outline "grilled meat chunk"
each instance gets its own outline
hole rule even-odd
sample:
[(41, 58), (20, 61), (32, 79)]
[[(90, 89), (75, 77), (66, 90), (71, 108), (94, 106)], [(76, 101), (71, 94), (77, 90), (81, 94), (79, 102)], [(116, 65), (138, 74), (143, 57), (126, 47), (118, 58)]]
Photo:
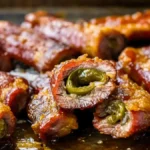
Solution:
[(57, 65), (53, 71), (53, 74), (51, 80), (52, 80), (51, 85), (54, 98), (60, 107), (66, 109), (85, 109), (90, 108), (94, 106), (98, 103), (102, 103), (113, 91), (115, 88), (116, 71), (114, 62), (105, 60), (104, 61), (98, 58), (90, 59), (91, 58), (86, 58), (86, 55), (82, 55), (78, 59), (74, 59), (64, 62), (59, 65)]
[(14, 114), (18, 114), (22, 109), (24, 109), (27, 103), (29, 96), (29, 91), (28, 93), (29, 87), (28, 82), (24, 79), (23, 78), (15, 77), (9, 74), (4, 72), (0, 72), (0, 102), (9, 106)]
[(150, 127), (150, 94), (141, 87), (129, 79), (127, 75), (120, 75), (122, 76), (118, 76), (118, 87), (111, 97), (106, 102), (105, 100), (105, 104), (97, 106), (96, 111), (94, 115), (94, 118), (93, 123), (94, 127), (100, 131), (100, 133), (112, 135), (115, 138), (126, 138), (136, 133), (144, 130)]
[(122, 51), (126, 44), (126, 40), (124, 36), (118, 32), (114, 30), (107, 28), (103, 28), (96, 25), (93, 25), (89, 23), (85, 22), (82, 24), (73, 23), (53, 16), (48, 15), (48, 13), (44, 12), (37, 12), (26, 15), (25, 20), (26, 21), (22, 26), (30, 28), (34, 28), (37, 32), (39, 32), (43, 34), (48, 38), (52, 38), (65, 44), (81, 51), (81, 53), (86, 53), (90, 56), (93, 57), (97, 56), (104, 59), (111, 59), (116, 58), (118, 54)]
[(126, 48), (121, 54), (119, 58), (119, 67), (123, 69), (132, 79), (140, 85), (144, 87), (149, 93), (150, 91), (150, 47), (145, 47), (137, 49), (129, 47), (130, 48)]
[(18, 60), (28, 65), (33, 67), (39, 71), (46, 71), (51, 70), (54, 66), (55, 65), (62, 61), (73, 57), (78, 55), (79, 52), (67, 46), (49, 38), (49, 39), (45, 37), (39, 33), (31, 29), (26, 29), (10, 23), (8, 23), (6, 27), (5, 27), (3, 22), (0, 22), (0, 46), (3, 52), (7, 53), (7, 55), (11, 58)]
[(75, 116), (72, 111), (67, 111), (63, 110), (59, 107), (54, 99), (53, 95), (51, 91), (50, 84), (50, 80), (49, 76), (45, 75), (37, 77), (31, 84), (34, 90), (34, 93), (28, 105), (28, 115), (31, 121), (33, 122), (32, 127), (32, 128), (36, 134), (38, 134), (41, 139), (45, 140), (62, 137), (69, 134), (71, 131), (78, 128), (77, 120)]

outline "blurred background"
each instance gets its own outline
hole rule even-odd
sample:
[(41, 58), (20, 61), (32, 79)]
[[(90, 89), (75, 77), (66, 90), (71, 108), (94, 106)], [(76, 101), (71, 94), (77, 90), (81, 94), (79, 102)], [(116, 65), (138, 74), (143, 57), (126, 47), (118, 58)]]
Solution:
[(80, 18), (89, 19), (95, 17), (97, 17), (109, 15), (117, 15), (135, 13), (133, 12), (140, 11), (146, 9), (148, 9), (150, 5), (150, 0), (0, 0), (0, 19), (3, 20), (9, 20), (14, 22), (19, 23), (23, 20), (24, 15), (29, 12), (37, 10), (46, 10), (52, 13), (59, 14), (71, 20), (82, 19)]
[(56, 6), (62, 6), (60, 7), (67, 6), (101, 6), (116, 6), (131, 6), (129, 7), (138, 6), (145, 6), (150, 5), (150, 0), (0, 0), (0, 6), (1, 8), (6, 7), (32, 7), (51, 6), (49, 7)]

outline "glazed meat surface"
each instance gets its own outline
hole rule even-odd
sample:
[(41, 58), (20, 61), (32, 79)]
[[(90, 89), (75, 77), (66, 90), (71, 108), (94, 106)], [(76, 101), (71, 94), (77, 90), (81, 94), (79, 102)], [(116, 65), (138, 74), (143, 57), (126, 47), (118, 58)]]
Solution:
[[(51, 70), (54, 66), (55, 65), (64, 60), (75, 56), (78, 55), (78, 52), (63, 44), (59, 43), (54, 40), (45, 38), (44, 36), (39, 33), (36, 32), (31, 29), (24, 29), (20, 27), (13, 24), (9, 24), (9, 22), (5, 29), (4, 22), (0, 22), (0, 34), (1, 32), (0, 38), (0, 42), (2, 50), (11, 58), (18, 60), (28, 65), (33, 67), (39, 71), (44, 71)], [(17, 31), (17, 32), (14, 31), (18, 30)]]
[(98, 25), (104, 27), (108, 27), (117, 31), (118, 31), (126, 36), (128, 40), (145, 40), (150, 39), (150, 21), (149, 23), (150, 17), (150, 10), (143, 12), (138, 12), (131, 15), (117, 16), (110, 16), (103, 18), (101, 18), (93, 19), (89, 22), (95, 25)]
[(150, 91), (150, 47), (145, 47), (137, 49), (128, 47), (130, 48), (126, 48), (121, 54), (119, 58), (120, 67), (136, 82), (140, 85), (144, 87), (149, 93)]
[(150, 126), (150, 94), (141, 87), (129, 79), (127, 75), (122, 75), (118, 77), (118, 87), (111, 97), (109, 99), (105, 104), (97, 106), (96, 111), (94, 115), (95, 116), (93, 122), (94, 127), (100, 131), (100, 133), (112, 135), (115, 138), (125, 138), (130, 136), (136, 133), (146, 129)]
[[(15, 26), (11, 23), (7, 21), (0, 21), (0, 39), (6, 38), (5, 37), (6, 35), (15, 34), (16, 34), (20, 31), (15, 27), (17, 26)], [(0, 44), (0, 71), (10, 71), (12, 68), (11, 60), (10, 57), (6, 54), (8, 53), (4, 51), (2, 47), (3, 44)]]
[(111, 59), (116, 58), (116, 57), (123, 49), (126, 43), (125, 44), (126, 41), (124, 36), (118, 32), (114, 30), (106, 28), (102, 28), (96, 25), (93, 25), (89, 23), (85, 22), (82, 24), (73, 23), (65, 20), (48, 15), (48, 13), (37, 12), (26, 15), (25, 20), (26, 21), (22, 26), (30, 28), (34, 28), (37, 31), (45, 35), (46, 37), (55, 39), (56, 40), (61, 42), (81, 51), (81, 53), (86, 53), (90, 56), (93, 57), (97, 56), (104, 59)]
[(74, 114), (70, 111), (65, 111), (61, 109), (57, 105), (56, 101), (54, 100), (53, 95), (51, 91), (50, 84), (50, 78), (46, 75), (42, 75), (44, 76), (37, 77), (35, 81), (32, 82), (32, 86), (34, 89), (34, 93), (28, 105), (28, 115), (32, 122), (33, 122), (32, 127), (32, 128), (36, 134), (38, 134), (41, 139), (46, 140), (57, 138), (67, 135), (73, 130), (78, 128), (77, 120)]
[(29, 95), (29, 87), (28, 83), (25, 79), (17, 77), (15, 77), (9, 74), (4, 72), (0, 72), (0, 102), (7, 105), (11, 108), (12, 112), (17, 115), (22, 109), (24, 109), (27, 103)]

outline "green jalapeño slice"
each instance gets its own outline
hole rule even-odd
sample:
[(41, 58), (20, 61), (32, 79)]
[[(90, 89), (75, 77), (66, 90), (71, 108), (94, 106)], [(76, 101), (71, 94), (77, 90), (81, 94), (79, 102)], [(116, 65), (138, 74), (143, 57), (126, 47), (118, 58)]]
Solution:
[(100, 71), (96, 69), (88, 68), (80, 68), (72, 72), (69, 76), (67, 80), (66, 85), (67, 92), (71, 94), (84, 95), (90, 92), (94, 89), (95, 85), (94, 82), (97, 81), (102, 82), (100, 83), (104, 84), (108, 81), (108, 77), (105, 72)]
[(107, 118), (108, 123), (111, 124), (115, 124), (119, 121), (120, 121), (124, 118), (126, 110), (125, 105), (122, 101), (118, 100), (117, 101), (113, 101), (112, 104), (111, 102), (106, 111), (109, 115)]

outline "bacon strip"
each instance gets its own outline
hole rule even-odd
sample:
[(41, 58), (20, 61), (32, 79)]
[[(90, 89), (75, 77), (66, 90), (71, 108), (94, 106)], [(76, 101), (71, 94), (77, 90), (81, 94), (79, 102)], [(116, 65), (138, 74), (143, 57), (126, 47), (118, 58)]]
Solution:
[(27, 81), (25, 79), (16, 77), (13, 76), (4, 72), (0, 72), (0, 102), (1, 102), (9, 106), (14, 114), (18, 114), (21, 110), (25, 108), (28, 98), (29, 94), (28, 91), (29, 87)]
[(129, 47), (130, 48), (126, 48), (122, 53), (119, 58), (120, 66), (132, 79), (140, 85), (144, 87), (149, 93), (150, 91), (150, 47), (145, 47), (137, 49)]
[(22, 26), (30, 28), (34, 28), (37, 31), (45, 35), (46, 37), (55, 39), (56, 40), (68, 45), (81, 51), (81, 53), (86, 53), (90, 56), (93, 57), (97, 56), (104, 59), (109, 59), (116, 58), (117, 56), (122, 50), (125, 46), (125, 41), (126, 41), (123, 35), (116, 31), (111, 29), (106, 28), (102, 28), (96, 25), (93, 25), (89, 23), (85, 22), (83, 24), (79, 24), (66, 21), (62, 19), (58, 18), (48, 15), (48, 13), (36, 12), (34, 13), (28, 14), (25, 18), (26, 23), (25, 21)]
[[(118, 78), (118, 87), (114, 94), (110, 97), (108, 103), (102, 106), (102, 105), (97, 106), (96, 111), (94, 115), (94, 118), (93, 123), (94, 127), (100, 131), (100, 133), (112, 135), (115, 138), (125, 138), (130, 136), (136, 133), (144, 130), (150, 127), (150, 94), (141, 87), (139, 86), (128, 78), (127, 75), (123, 75)], [(108, 115), (106, 111), (109, 105), (109, 102), (111, 102), (118, 101), (116, 100), (120, 100), (125, 106), (126, 110), (124, 118), (115, 124), (112, 124), (108, 123)]]
[(33, 122), (32, 127), (32, 128), (36, 134), (40, 135), (39, 136), (42, 140), (46, 140), (54, 138), (62, 137), (69, 134), (71, 131), (78, 128), (77, 120), (74, 114), (70, 111), (65, 111), (58, 107), (56, 102), (53, 97), (50, 86), (50, 79), (47, 75), (43, 75), (36, 78), (31, 84), (34, 89), (34, 93), (31, 100), (28, 105), (28, 115), (31, 121)]
[(22, 62), (35, 68), (39, 71), (44, 71), (51, 70), (54, 66), (55, 65), (64, 60), (67, 59), (71, 58), (79, 54), (78, 53), (78, 52), (71, 48), (63, 44), (59, 43), (54, 40), (45, 38), (44, 36), (39, 33), (36, 32), (31, 29), (24, 29), (16, 25), (7, 23), (6, 29), (3, 22), (0, 22), (0, 34), (1, 32), (0, 39), (0, 43), (3, 51), (11, 58), (13, 58)]
[[(51, 81), (52, 91), (55, 99), (60, 107), (66, 109), (85, 109), (90, 108), (94, 106), (98, 103), (102, 103), (113, 91), (115, 88), (114, 80), (115, 82), (116, 71), (114, 63), (110, 61), (104, 61), (97, 58), (93, 59), (87, 59), (85, 54), (77, 59), (73, 59), (60, 64), (53, 70), (52, 83)], [(79, 94), (70, 94), (67, 92), (66, 85), (66, 81), (69, 75), (76, 70), (81, 69), (90, 69), (92, 68), (101, 71), (108, 77), (108, 79), (105, 84), (100, 81), (94, 82), (95, 86), (91, 91), (86, 94), (81, 95)], [(76, 83), (77, 83), (76, 76), (72, 80)]]
[(110, 16), (103, 18), (92, 19), (90, 22), (91, 23), (94, 25), (98, 25), (104, 27), (108, 27), (117, 31), (118, 31), (126, 36), (128, 40), (149, 40), (150, 38), (150, 12), (149, 10), (142, 13), (143, 12), (138, 12), (131, 15), (119, 16)]
[[(0, 39), (6, 38), (5, 37), (6, 35), (17, 34), (18, 34), (19, 30), (11, 23), (6, 21), (0, 21)], [(7, 52), (4, 51), (2, 45), (4, 44), (0, 44), (0, 65), (0, 71), (10, 71), (12, 68), (11, 60), (9, 56), (8, 57)], [(1, 43), (3, 41), (0, 42)]]

